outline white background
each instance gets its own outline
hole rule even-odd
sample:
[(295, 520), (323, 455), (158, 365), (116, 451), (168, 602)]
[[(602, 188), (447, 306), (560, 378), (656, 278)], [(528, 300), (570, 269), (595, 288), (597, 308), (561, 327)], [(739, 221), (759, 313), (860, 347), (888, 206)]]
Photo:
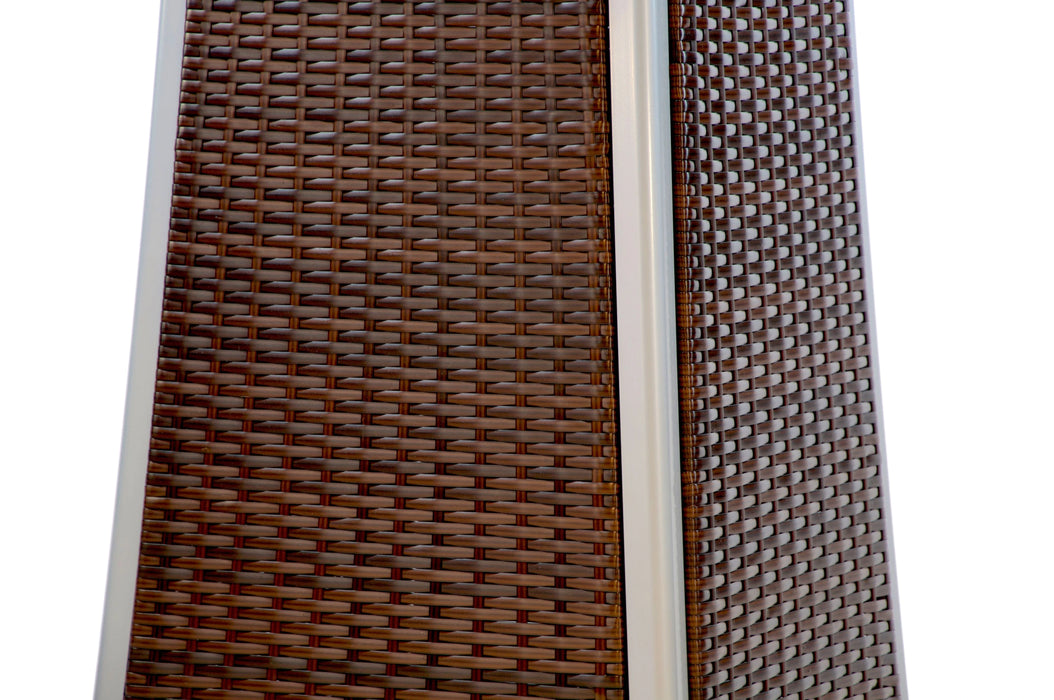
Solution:
[[(869, 208), (889, 471), (909, 688), (914, 700), (1054, 698), (1048, 669), (1054, 654), (1054, 587), (1051, 582), (1051, 520), (1054, 474), (1050, 443), (1054, 381), (1050, 346), (1054, 249), (1054, 147), (1051, 142), (1054, 4), (1044, 0), (997, 3), (960, 0), (856, 0), (856, 14)], [(0, 676), (6, 698), (89, 698), (93, 686), (120, 439), (151, 105), (158, 0), (107, 4), (58, 0), (47, 3), (6, 3), (0, 11), (0, 243), (0, 309), (2, 313), (0, 435), (3, 505), (0, 509)]]

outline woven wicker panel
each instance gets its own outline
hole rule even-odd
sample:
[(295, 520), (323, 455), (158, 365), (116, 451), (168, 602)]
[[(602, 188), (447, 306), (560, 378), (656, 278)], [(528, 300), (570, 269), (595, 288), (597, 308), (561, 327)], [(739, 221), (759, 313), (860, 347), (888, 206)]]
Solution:
[(131, 698), (286, 699), (345, 697), (410, 700), (622, 697), (622, 623), (613, 390), (605, 8), (597, 2), (505, 3), (196, 2), (188, 8), (171, 235), (139, 581), (126, 696)]
[(799, 0), (675, 1), (671, 3), (673, 113), (680, 336), (690, 684), (692, 698), (891, 698), (897, 694), (893, 630), (864, 272), (852, 110), (851, 64), (846, 3)]

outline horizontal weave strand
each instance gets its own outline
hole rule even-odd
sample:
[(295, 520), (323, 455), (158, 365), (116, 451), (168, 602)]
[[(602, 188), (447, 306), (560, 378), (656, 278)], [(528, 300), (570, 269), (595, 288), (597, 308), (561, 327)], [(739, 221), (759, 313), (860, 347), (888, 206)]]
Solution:
[(622, 623), (612, 347), (605, 9), (600, 3), (257, 2), (191, 0), (187, 17), (173, 207), (139, 578), (126, 694), (128, 698), (465, 700), (534, 697), (579, 699), (622, 698)]
[(856, 168), (847, 7), (845, 2), (810, 0), (674, 0), (670, 3), (682, 428), (690, 687), (694, 700), (718, 698), (785, 700), (895, 697), (897, 681), (879, 457)]

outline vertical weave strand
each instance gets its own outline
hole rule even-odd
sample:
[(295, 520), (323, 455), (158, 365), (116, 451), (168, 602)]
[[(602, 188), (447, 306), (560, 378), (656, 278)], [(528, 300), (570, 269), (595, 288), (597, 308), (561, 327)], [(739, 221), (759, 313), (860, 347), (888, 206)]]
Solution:
[(682, 428), (690, 682), (692, 699), (892, 698), (897, 692), (889, 574), (884, 523), (856, 171), (847, 7), (838, 0), (672, 0), (670, 4)]
[(601, 2), (270, 2), (190, 0), (187, 18), (173, 210), (142, 547), (126, 697), (257, 700), (343, 697), (410, 700), (622, 698), (622, 624), (613, 391), (605, 9)]

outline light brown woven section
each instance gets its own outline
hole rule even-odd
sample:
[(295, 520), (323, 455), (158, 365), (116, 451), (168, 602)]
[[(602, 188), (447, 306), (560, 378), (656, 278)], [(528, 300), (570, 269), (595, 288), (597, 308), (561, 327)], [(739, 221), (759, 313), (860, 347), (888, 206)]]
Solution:
[(130, 698), (466, 700), (489, 698), (621, 698), (623, 685), (618, 496), (614, 438), (605, 8), (600, 2), (532, 3), (193, 2), (188, 9), (173, 214), (138, 591), (126, 696)]
[(799, 0), (673, 0), (671, 7), (673, 113), (680, 339), (690, 685), (693, 699), (891, 698), (897, 694), (894, 639), (869, 336), (852, 111), (851, 63), (846, 3)]

